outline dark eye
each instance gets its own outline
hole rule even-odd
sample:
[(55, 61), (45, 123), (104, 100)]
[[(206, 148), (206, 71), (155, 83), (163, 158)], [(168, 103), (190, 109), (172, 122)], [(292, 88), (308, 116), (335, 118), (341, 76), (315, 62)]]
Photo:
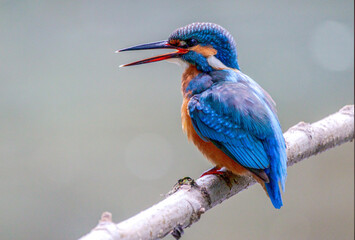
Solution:
[(190, 47), (196, 46), (198, 43), (198, 41), (196, 39), (192, 38), (187, 40), (186, 41), (187, 45)]

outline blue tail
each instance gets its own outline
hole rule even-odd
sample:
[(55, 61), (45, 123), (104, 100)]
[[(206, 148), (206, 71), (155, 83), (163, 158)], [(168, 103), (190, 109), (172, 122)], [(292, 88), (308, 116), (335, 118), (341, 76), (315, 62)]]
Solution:
[(286, 164), (287, 160), (285, 145), (285, 143), (282, 135), (281, 128), (275, 139), (269, 139), (269, 146), (274, 146), (269, 148), (269, 155), (271, 160), (270, 167), (264, 170), (269, 178), (269, 183), (265, 183), (266, 189), (271, 201), (275, 208), (280, 209), (283, 204), (281, 195), (280, 186), (284, 192), (285, 186), (285, 182), (287, 174), (287, 168)]
[(280, 189), (279, 185), (278, 180), (274, 178), (276, 176), (272, 176), (275, 174), (268, 174), (269, 178), (269, 183), (265, 183), (265, 186), (268, 194), (272, 203), (275, 208), (280, 209), (283, 204)]

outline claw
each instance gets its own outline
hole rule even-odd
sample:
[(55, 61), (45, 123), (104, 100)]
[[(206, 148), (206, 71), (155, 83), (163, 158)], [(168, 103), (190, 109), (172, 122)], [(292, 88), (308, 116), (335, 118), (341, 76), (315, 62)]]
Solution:
[(224, 167), (218, 167), (216, 166), (204, 172), (200, 177), (200, 178), (207, 175), (222, 175), (228, 170)]

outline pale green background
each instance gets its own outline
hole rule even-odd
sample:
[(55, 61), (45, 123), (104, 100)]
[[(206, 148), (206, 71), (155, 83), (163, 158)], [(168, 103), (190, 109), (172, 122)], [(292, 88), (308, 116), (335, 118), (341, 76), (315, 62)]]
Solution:
[[(217, 23), (228, 29), (236, 39), (242, 71), (252, 77), (270, 93), (276, 101), (280, 120), (284, 131), (300, 121), (313, 122), (333, 113), (344, 105), (353, 103), (353, 63), (353, 1), (183, 1), (1, 1), (0, 2), (0, 233), (0, 239), (76, 239), (94, 227), (102, 212), (107, 210), (113, 213), (114, 221), (118, 222), (131, 216), (161, 200), (179, 178), (186, 176), (197, 177), (211, 166), (181, 132), (180, 113), (180, 82), (181, 68), (173, 64), (157, 63), (119, 70), (118, 65), (164, 52), (162, 50), (114, 54), (114, 50), (136, 44), (166, 39), (174, 29), (195, 21), (208, 21)], [(353, 239), (354, 233), (353, 143), (350, 143), (309, 159), (289, 169), (283, 209), (275, 210), (260, 186), (254, 186), (206, 213), (199, 222), (185, 232), (184, 239)]]

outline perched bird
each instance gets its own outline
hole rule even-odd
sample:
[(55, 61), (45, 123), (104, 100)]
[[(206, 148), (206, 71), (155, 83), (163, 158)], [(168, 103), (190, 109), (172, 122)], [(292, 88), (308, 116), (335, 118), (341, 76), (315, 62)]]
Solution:
[(252, 175), (266, 190), (275, 208), (283, 206), (279, 184), (284, 192), (287, 169), (286, 164), (287, 160), (285, 143), (277, 115), (274, 102), (268, 93), (264, 90), (252, 79), (240, 71), (237, 58), (236, 44), (231, 34), (219, 25), (211, 23), (193, 23), (175, 30), (167, 40), (139, 45), (119, 50), (118, 52), (149, 49), (177, 49), (175, 51), (120, 66), (130, 66), (170, 59), (176, 59), (185, 63), (187, 67), (182, 75), (181, 88), (183, 99), (181, 110), (182, 127), (187, 136), (197, 147), (216, 167), (204, 174), (211, 174), (217, 173), (223, 167), (237, 175)]

